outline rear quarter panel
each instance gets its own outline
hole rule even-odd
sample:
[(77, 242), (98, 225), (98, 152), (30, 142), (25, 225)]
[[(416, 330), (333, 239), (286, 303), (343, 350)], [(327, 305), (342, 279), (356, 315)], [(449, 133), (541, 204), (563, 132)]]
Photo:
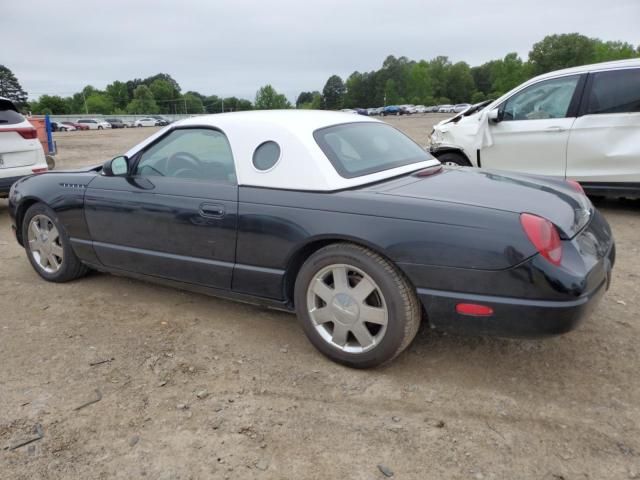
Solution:
[(234, 289), (240, 289), (246, 293), (261, 294), (259, 282), (248, 282), (250, 276), (242, 273), (246, 269), (262, 272), (265, 281), (277, 282), (270, 296), (284, 291), (283, 278), (297, 252), (310, 244), (327, 240), (345, 240), (361, 244), (377, 251), (401, 266), (420, 288), (421, 277), (411, 273), (414, 266), (423, 266), (496, 271), (507, 269), (535, 254), (535, 250), (522, 231), (517, 214), (476, 207), (410, 198), (396, 199), (367, 190), (320, 193), (277, 190), (248, 187), (239, 187), (239, 223), (236, 258), (238, 275), (234, 274)]

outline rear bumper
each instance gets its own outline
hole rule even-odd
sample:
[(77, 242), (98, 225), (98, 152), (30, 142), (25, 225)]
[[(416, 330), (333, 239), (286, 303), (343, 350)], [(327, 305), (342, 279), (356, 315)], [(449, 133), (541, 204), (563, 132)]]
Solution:
[[(460, 293), (418, 288), (417, 293), (427, 313), (431, 326), (437, 330), (460, 334), (485, 335), (508, 337), (540, 337), (563, 334), (576, 328), (592, 311), (609, 287), (612, 268), (615, 261), (615, 247), (613, 244), (606, 256), (602, 258), (599, 266), (589, 273), (598, 275), (598, 280), (591, 284), (595, 287), (588, 293), (570, 300), (541, 300)], [(486, 316), (471, 316), (457, 313), (456, 306), (460, 303), (469, 303), (487, 306), (493, 310), (493, 314)]]
[[(471, 295), (419, 289), (418, 294), (427, 312), (432, 325), (437, 330), (461, 334), (501, 336), (506, 337), (540, 337), (563, 334), (576, 328), (595, 306), (606, 290), (608, 284), (604, 281), (599, 288), (591, 294), (570, 302), (520, 300), (511, 298)], [(490, 316), (469, 316), (456, 313), (457, 303), (474, 303), (491, 307), (494, 313)]]

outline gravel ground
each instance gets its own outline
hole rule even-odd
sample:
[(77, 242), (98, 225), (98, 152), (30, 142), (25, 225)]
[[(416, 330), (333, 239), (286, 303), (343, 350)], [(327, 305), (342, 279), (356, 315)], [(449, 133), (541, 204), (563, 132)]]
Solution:
[[(389, 366), (371, 371), (354, 371), (331, 363), (314, 350), (291, 315), (103, 274), (93, 274), (79, 281), (60, 285), (41, 281), (10, 234), (6, 200), (0, 200), (0, 436), (0, 477), (10, 479), (130, 478), (173, 479), (299, 479), (304, 478), (397, 479), (640, 479), (640, 361), (638, 311), (638, 233), (640, 202), (612, 201), (598, 204), (613, 227), (618, 247), (618, 258), (611, 289), (592, 315), (576, 332), (542, 341), (444, 336), (422, 329), (408, 351)], [(59, 168), (96, 163), (125, 151), (156, 129), (57, 133)], [(436, 115), (389, 120), (424, 145)], [(12, 450), (19, 442), (39, 437), (43, 438)]]

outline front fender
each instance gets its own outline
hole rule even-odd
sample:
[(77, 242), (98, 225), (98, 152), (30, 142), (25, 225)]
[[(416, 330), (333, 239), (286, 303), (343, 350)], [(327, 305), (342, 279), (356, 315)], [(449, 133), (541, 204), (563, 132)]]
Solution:
[(26, 177), (15, 183), (11, 190), (9, 198), (9, 211), (15, 229), (18, 242), (23, 246), (23, 241), (21, 233), (24, 215), (30, 206), (38, 202), (44, 203), (55, 211), (59, 220), (69, 236), (74, 238), (90, 240), (89, 234), (84, 214), (84, 196), (86, 187), (95, 177), (97, 173), (93, 171), (79, 172), (68, 172), (58, 171)]

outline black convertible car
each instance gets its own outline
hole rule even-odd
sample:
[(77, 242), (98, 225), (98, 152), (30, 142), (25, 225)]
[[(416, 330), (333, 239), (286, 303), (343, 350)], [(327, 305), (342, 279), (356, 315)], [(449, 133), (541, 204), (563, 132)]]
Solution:
[(306, 111), (276, 111), (223, 114), (192, 118), (168, 126), (125, 154), (97, 167), (79, 171), (55, 171), (17, 181), (10, 191), (10, 210), (16, 235), (35, 271), (46, 280), (60, 282), (76, 279), (91, 269), (129, 275), (200, 292), (245, 300), (296, 312), (310, 341), (329, 358), (353, 367), (372, 367), (394, 358), (410, 344), (422, 320), (439, 330), (510, 336), (538, 336), (564, 333), (573, 328), (607, 289), (616, 252), (610, 228), (575, 182), (456, 167), (445, 167), (395, 128), (370, 118), (339, 113)]

